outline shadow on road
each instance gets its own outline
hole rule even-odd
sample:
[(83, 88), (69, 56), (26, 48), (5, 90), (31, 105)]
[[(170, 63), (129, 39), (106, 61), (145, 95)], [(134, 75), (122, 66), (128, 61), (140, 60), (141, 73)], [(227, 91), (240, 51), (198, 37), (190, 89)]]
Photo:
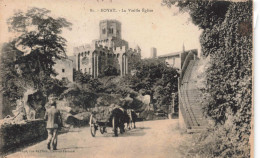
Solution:
[[(118, 137), (131, 137), (144, 136), (146, 134), (145, 130), (148, 130), (152, 128), (146, 127), (136, 127), (138, 128), (128, 130), (128, 129), (124, 132), (126, 133), (120, 134), (119, 133)], [(102, 135), (100, 133), (96, 136), (99, 137), (113, 137), (114, 135), (112, 129), (108, 129), (108, 132)]]
[(139, 136), (143, 136), (147, 133), (143, 130), (146, 130), (143, 128), (138, 128), (134, 129), (128, 130), (123, 134), (119, 136), (122, 137), (132, 137)]

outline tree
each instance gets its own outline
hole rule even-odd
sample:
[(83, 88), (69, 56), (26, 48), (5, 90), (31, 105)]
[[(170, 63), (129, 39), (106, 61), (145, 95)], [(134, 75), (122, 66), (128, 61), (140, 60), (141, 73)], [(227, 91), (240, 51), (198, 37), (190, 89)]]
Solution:
[(116, 68), (110, 65), (108, 65), (108, 67), (104, 69), (104, 75), (107, 76), (114, 76), (119, 75), (119, 74)]
[[(216, 124), (215, 128), (205, 138), (205, 148), (209, 151), (213, 151), (206, 157), (250, 157), (250, 152), (249, 137), (251, 133), (252, 101), (252, 16), (252, 1), (241, 2), (217, 1), (194, 1), (188, 0), (184, 2), (177, 0), (165, 0), (163, 4), (176, 5), (182, 9), (180, 10), (187, 10), (189, 12), (194, 24), (203, 29), (203, 32), (200, 38), (200, 41), (203, 55), (211, 58), (209, 67), (206, 72), (207, 72), (206, 78), (207, 86), (203, 91), (206, 97), (203, 99), (206, 115), (214, 120)], [(215, 143), (210, 150), (206, 138), (210, 138)], [(221, 150), (214, 150), (217, 148)]]
[(143, 94), (144, 95), (150, 95), (151, 97), (151, 102), (155, 104), (159, 107), (163, 105), (170, 105), (173, 98), (172, 99), (172, 94), (173, 92), (177, 92), (178, 88), (178, 79), (179, 75), (176, 69), (167, 66), (167, 65), (163, 60), (157, 59), (146, 59), (144, 60), (138, 64), (136, 69), (137, 71), (135, 75), (131, 76), (130, 75), (125, 77), (124, 79), (124, 83), (123, 84), (138, 92)]
[(213, 0), (209, 1), (197, 0), (184, 0), (186, 1), (180, 0), (162, 0), (162, 4), (167, 6), (170, 7), (173, 5), (179, 7), (180, 11), (183, 12), (188, 12), (190, 15), (193, 23), (202, 29), (206, 29), (207, 28), (211, 29), (214, 25), (221, 23), (224, 19), (229, 6), (232, 3), (228, 1), (223, 1)]
[(14, 47), (14, 43), (10, 42), (12, 43), (4, 43), (1, 50), (1, 60), (0, 64), (1, 78), (0, 78), (2, 90), (0, 91), (3, 91), (3, 103), (4, 101), (3, 107), (3, 111), (2, 113), (4, 117), (7, 115), (11, 114), (17, 99), (22, 97), (25, 90), (25, 81), (20, 78), (19, 72), (17, 68), (15, 63), (16, 59), (21, 57), (24, 53), (18, 50)]
[[(64, 84), (52, 78), (55, 74), (52, 66), (56, 63), (52, 60), (55, 58), (59, 58), (62, 56), (66, 56), (65, 52), (66, 50), (66, 39), (61, 36), (62, 30), (64, 28), (69, 28), (71, 24), (65, 18), (55, 18), (49, 15), (50, 11), (46, 9), (33, 8), (25, 12), (19, 11), (9, 18), (7, 22), (9, 26), (9, 30), (19, 35), (8, 43), (6, 43), (1, 51), (1, 83), (3, 87), (3, 91), (5, 104), (7, 110), (5, 114), (12, 114), (10, 109), (17, 99), (22, 97), (27, 88), (33, 87), (39, 94), (48, 96), (53, 93), (61, 93), (61, 91), (65, 90)], [(57, 92), (50, 89), (58, 90)]]
[(74, 71), (74, 74), (75, 82), (79, 84), (84, 90), (85, 91), (92, 92), (96, 93), (94, 92), (102, 92), (103, 90), (103, 84), (97, 79), (92, 78), (92, 76), (86, 73), (83, 74), (81, 71)]
[(24, 52), (25, 56), (21, 58), (18, 62), (22, 67), (23, 71), (23, 75), (26, 79), (33, 80), (36, 88), (44, 86), (42, 79), (50, 76), (55, 74), (52, 68), (52, 66), (56, 63), (52, 60), (55, 58), (59, 58), (62, 56), (66, 56), (66, 39), (61, 36), (62, 30), (64, 28), (70, 28), (71, 24), (66, 19), (62, 18), (55, 18), (49, 15), (50, 11), (46, 9), (32, 8), (25, 13), (20, 11), (14, 14), (14, 16), (8, 19), (9, 29), (11, 31), (19, 33), (19, 36), (13, 40), (16, 48)]

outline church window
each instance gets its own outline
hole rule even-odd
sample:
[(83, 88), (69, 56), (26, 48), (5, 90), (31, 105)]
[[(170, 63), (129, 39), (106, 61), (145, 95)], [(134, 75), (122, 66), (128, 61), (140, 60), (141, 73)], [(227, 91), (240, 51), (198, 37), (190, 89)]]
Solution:
[(106, 34), (106, 29), (102, 29), (102, 33), (105, 34)]
[(109, 28), (109, 33), (112, 34), (113, 34), (113, 28)]
[(63, 74), (65, 71), (65, 69), (62, 69)]

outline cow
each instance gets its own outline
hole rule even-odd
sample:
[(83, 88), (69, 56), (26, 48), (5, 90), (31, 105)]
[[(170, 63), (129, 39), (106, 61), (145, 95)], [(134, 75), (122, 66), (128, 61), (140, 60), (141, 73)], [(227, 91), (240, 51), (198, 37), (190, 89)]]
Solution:
[(130, 121), (128, 120), (130, 119), (126, 111), (122, 108), (114, 108), (112, 111), (111, 118), (110, 116), (110, 121), (108, 121), (112, 123), (112, 126), (115, 136), (119, 136), (118, 135), (117, 129), (119, 128), (121, 134), (125, 132), (124, 128), (124, 124)]

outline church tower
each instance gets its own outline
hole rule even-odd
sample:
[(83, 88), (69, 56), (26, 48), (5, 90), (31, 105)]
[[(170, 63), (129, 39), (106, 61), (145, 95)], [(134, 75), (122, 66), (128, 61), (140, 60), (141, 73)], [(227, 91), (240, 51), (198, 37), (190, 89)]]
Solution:
[(100, 40), (106, 39), (110, 38), (115, 37), (118, 39), (121, 39), (121, 23), (119, 21), (115, 20), (102, 20), (102, 22), (101, 20), (99, 24), (100, 36)]

